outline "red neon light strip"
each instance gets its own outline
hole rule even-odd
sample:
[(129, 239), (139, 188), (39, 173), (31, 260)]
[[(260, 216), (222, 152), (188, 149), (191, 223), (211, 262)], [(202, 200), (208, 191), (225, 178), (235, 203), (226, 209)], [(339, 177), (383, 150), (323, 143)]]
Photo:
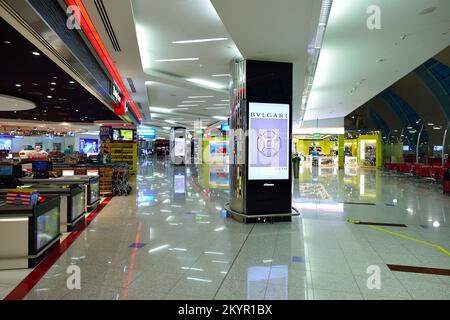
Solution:
[(141, 123), (142, 119), (141, 115), (136, 107), (127, 90), (118, 71), (113, 63), (111, 58), (104, 45), (90, 18), (86, 9), (83, 4), (82, 0), (66, 0), (66, 6), (76, 6), (79, 8), (81, 17), (80, 25), (99, 56), (110, 74), (117, 84), (121, 90), (125, 98), (129, 103), (134, 112)]
[(22, 300), (42, 278), (54, 264), (67, 250), (96, 217), (105, 206), (111, 201), (112, 197), (109, 197), (102, 201), (99, 205), (92, 213), (87, 216), (85, 223), (80, 225), (75, 231), (71, 232), (69, 236), (51, 251), (48, 256), (41, 261), (28, 275), (25, 279), (20, 282), (18, 286), (9, 293), (3, 300)]
[[(132, 254), (130, 261), (128, 272), (127, 281), (125, 284), (123, 291), (122, 289), (122, 294), (121, 298), (124, 299), (128, 298), (128, 289), (131, 282), (132, 282), (135, 263), (135, 261), (137, 254), (137, 250), (140, 248), (135, 247)], [(138, 226), (138, 230), (137, 230), (135, 238), (135, 242), (136, 244), (140, 242), (140, 236), (142, 228), (142, 222), (140, 222)]]

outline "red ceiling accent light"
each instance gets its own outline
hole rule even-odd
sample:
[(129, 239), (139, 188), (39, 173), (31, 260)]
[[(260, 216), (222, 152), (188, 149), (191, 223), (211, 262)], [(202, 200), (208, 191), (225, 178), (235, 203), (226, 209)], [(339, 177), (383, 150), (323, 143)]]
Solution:
[[(124, 99), (121, 99), (125, 102), (128, 102), (131, 107), (136, 115), (140, 122), (142, 122), (142, 117), (135, 105), (128, 92), (123, 82), (121, 77), (103, 43), (91, 20), (82, 0), (65, 0), (67, 6), (75, 6), (79, 8), (80, 16), (80, 21), (79, 22), (83, 31), (99, 56), (107, 69), (111, 76), (115, 81), (124, 95)], [(122, 113), (124, 109), (120, 108), (114, 110)]]

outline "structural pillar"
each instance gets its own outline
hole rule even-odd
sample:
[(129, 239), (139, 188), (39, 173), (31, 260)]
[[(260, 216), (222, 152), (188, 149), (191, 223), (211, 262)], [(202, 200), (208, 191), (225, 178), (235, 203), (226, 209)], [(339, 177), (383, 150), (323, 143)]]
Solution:
[(247, 60), (232, 63), (232, 68), (231, 109), (230, 129), (230, 191), (231, 199), (229, 207), (229, 211), (235, 219), (244, 222), (279, 221), (290, 221), (292, 214), (292, 176), (291, 169), (292, 97), (293, 88), (292, 84), (293, 74), (292, 63)]

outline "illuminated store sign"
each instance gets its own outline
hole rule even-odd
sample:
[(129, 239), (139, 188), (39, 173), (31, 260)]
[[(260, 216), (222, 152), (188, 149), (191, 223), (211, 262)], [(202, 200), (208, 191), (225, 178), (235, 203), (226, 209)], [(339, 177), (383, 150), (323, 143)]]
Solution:
[(249, 180), (285, 180), (289, 179), (289, 104), (249, 103), (249, 126), (250, 130), (249, 137), (249, 153), (248, 166), (249, 164), (248, 177)]
[(115, 84), (113, 84), (112, 87), (112, 94), (115, 103), (120, 104), (122, 100), (121, 92)]

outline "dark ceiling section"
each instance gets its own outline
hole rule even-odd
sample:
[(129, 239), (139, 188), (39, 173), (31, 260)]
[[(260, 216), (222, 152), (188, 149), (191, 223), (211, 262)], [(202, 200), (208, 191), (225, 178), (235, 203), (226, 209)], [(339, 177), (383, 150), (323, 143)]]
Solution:
[[(4, 19), (0, 19), (0, 47), (2, 58), (0, 63), (2, 72), (0, 79), (0, 93), (30, 100), (36, 103), (37, 107), (32, 110), (12, 112), (0, 112), (0, 118), (49, 121), (56, 122), (92, 122), (96, 120), (120, 120), (113, 112), (75, 81), (63, 70), (6, 22)], [(32, 53), (39, 53), (39, 56)]]

